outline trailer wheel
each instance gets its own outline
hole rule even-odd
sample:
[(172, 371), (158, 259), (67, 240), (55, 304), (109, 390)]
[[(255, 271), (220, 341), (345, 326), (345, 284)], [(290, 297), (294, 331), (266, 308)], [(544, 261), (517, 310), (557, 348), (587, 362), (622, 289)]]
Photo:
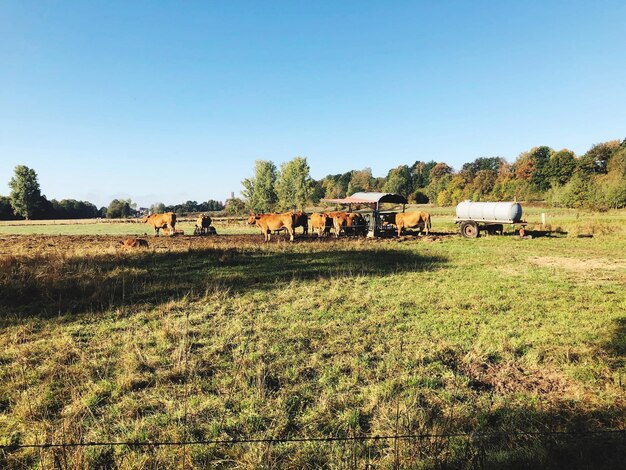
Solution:
[(462, 235), (466, 238), (477, 238), (479, 233), (478, 225), (473, 221), (465, 221), (461, 223), (460, 230)]

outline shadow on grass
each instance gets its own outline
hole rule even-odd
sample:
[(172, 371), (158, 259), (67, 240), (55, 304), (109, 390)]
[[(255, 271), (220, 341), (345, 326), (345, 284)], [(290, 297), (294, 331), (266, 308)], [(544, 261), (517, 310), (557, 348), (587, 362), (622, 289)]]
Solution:
[[(623, 464), (623, 457), (626, 453), (626, 432), (620, 431), (624, 417), (624, 412), (611, 408), (589, 411), (565, 403), (559, 407), (544, 411), (528, 407), (504, 407), (476, 416), (480, 422), (478, 429), (473, 429), (471, 439), (457, 440), (457, 449), (463, 449), (449, 463), (452, 469), (472, 461), (472, 468), (528, 468), (567, 469), (600, 468), (605, 469), (620, 468)], [(448, 441), (447, 448), (454, 447)]]
[[(605, 346), (605, 350), (611, 355), (612, 359), (611, 364), (614, 369), (620, 369), (626, 367), (626, 317), (622, 317), (615, 320), (614, 330), (611, 338)], [(623, 383), (622, 386), (626, 387), (626, 383)], [(625, 376), (624, 380), (626, 380)]]
[(425, 271), (432, 269), (446, 262), (446, 258), (421, 255), (407, 251), (384, 249), (328, 249), (300, 251), (276, 251), (246, 248), (203, 248), (180, 252), (148, 252), (129, 255), (103, 255), (66, 259), (42, 256), (25, 260), (14, 260), (5, 267), (0, 277), (0, 316), (17, 315), (43, 315), (102, 311), (123, 306), (128, 307), (138, 304), (156, 305), (179, 299), (184, 296), (201, 296), (208, 292), (227, 290), (233, 293), (243, 293), (250, 290), (271, 290), (295, 280), (308, 281), (347, 278), (355, 276), (381, 276), (392, 273)]

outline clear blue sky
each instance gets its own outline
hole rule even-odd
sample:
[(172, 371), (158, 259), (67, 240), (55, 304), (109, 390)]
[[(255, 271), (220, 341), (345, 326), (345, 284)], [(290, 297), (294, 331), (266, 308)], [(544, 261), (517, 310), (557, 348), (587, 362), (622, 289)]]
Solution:
[(255, 159), (269, 159), (278, 164), (299, 155), (307, 157), (315, 178), (370, 166), (377, 177), (398, 164), (435, 159), (457, 167), (480, 156), (502, 156), (512, 161), (521, 152), (539, 144), (584, 153), (593, 143), (626, 137), (626, 1), (471, 1), (380, 2), (296, 1), (281, 2), (191, 1), (76, 2), (5, 0), (0, 2), (0, 194), (9, 194), (7, 183), (18, 163), (36, 169), (46, 197), (86, 199), (103, 206), (115, 197), (131, 197), (143, 206), (155, 202), (175, 203), (189, 200), (225, 199), (231, 191), (240, 192), (240, 181), (251, 174)]

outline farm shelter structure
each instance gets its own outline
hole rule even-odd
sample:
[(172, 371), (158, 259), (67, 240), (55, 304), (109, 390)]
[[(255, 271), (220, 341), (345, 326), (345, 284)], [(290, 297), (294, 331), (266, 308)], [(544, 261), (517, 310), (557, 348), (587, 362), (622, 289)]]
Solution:
[(346, 198), (330, 199), (322, 199), (321, 202), (344, 205), (348, 205), (348, 211), (352, 212), (352, 205), (366, 205), (372, 210), (371, 214), (365, 214), (369, 217), (368, 224), (368, 237), (380, 236), (386, 233), (387, 229), (387, 224), (381, 220), (381, 204), (402, 204), (402, 213), (405, 209), (405, 206), (408, 202), (406, 198), (399, 194), (376, 192), (358, 192)]

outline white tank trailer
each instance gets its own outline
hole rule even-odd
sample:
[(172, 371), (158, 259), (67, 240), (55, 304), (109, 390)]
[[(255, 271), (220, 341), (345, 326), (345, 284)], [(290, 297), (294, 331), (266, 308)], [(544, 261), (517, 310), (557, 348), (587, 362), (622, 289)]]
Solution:
[(467, 238), (477, 238), (481, 230), (490, 233), (502, 233), (504, 224), (511, 224), (525, 226), (526, 224), (522, 219), (522, 208), (520, 204), (516, 202), (474, 202), (467, 200), (460, 203), (456, 206), (456, 217), (454, 221), (459, 224), (461, 234)]

